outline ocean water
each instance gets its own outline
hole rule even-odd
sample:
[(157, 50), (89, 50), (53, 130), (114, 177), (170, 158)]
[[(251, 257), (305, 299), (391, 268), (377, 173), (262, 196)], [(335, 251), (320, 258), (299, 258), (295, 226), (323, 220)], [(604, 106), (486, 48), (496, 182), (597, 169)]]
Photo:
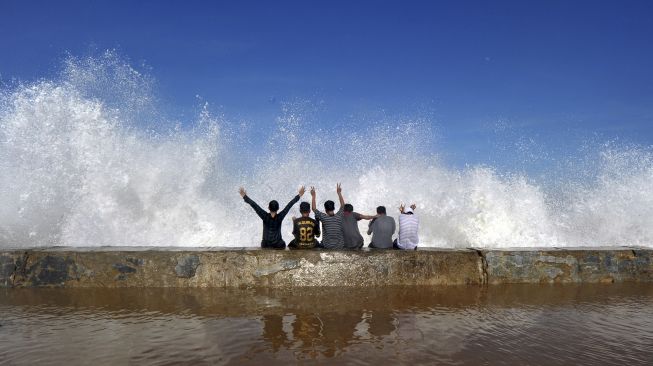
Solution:
[[(272, 135), (261, 141), (246, 122), (232, 121), (203, 109), (190, 121), (177, 121), (167, 118), (155, 97), (157, 83), (111, 51), (97, 57), (69, 58), (57, 77), (2, 87), (0, 94), (0, 247), (79, 246), (134, 245), (139, 246), (257, 246), (260, 241), (260, 221), (250, 208), (243, 203), (236, 190), (242, 185), (263, 208), (272, 198), (284, 205), (302, 184), (317, 187), (319, 206), (327, 199), (336, 200), (335, 182), (343, 182), (345, 197), (361, 213), (372, 213), (377, 205), (386, 205), (393, 216), (400, 202), (416, 202), (421, 221), (420, 236), (422, 247), (500, 247), (635, 246), (653, 247), (653, 150), (648, 146), (599, 144), (571, 161), (591, 161), (568, 169), (572, 173), (546, 184), (524, 173), (506, 172), (489, 165), (471, 165), (461, 169), (446, 165), (432, 147), (435, 134), (431, 122), (418, 119), (377, 124), (362, 131), (353, 130), (343, 134), (331, 129), (308, 128), (300, 107), (281, 110)], [(291, 229), (290, 220), (285, 220), (284, 235), (289, 241)], [(361, 159), (361, 150), (379, 159)], [(288, 217), (298, 214), (296, 206)]]

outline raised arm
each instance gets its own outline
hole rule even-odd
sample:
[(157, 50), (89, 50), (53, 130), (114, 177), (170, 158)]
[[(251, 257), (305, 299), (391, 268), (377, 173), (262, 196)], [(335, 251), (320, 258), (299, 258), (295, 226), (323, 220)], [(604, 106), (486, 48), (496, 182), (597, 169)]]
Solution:
[(311, 207), (314, 212), (317, 211), (316, 198), (316, 191), (314, 186), (311, 186), (311, 190), (310, 191), (312, 198), (311, 203)]
[(298, 195), (295, 196), (286, 206), (279, 214), (279, 215), (282, 221), (283, 219), (290, 209), (300, 198), (304, 193), (305, 192), (305, 188), (303, 185), (299, 190)]
[(240, 186), (239, 192), (244, 201), (250, 205), (261, 219), (265, 219), (267, 212), (264, 210), (255, 202), (248, 197), (246, 192), (244, 188)]
[(359, 214), (360, 219), (369, 220), (370, 220), (374, 219), (378, 217), (378, 215), (367, 215)]
[(337, 189), (336, 189), (338, 197), (339, 197), (339, 202), (341, 207), (345, 205), (345, 201), (343, 197), (342, 192), (341, 183), (337, 183)]

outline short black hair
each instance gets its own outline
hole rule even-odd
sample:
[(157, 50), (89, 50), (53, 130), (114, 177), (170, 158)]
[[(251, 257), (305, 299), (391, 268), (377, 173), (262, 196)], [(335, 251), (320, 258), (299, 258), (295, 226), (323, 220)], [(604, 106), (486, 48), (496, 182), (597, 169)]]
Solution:
[(378, 206), (376, 210), (377, 214), (386, 214), (386, 208), (383, 206)]
[(308, 202), (301, 202), (299, 208), (301, 213), (306, 213), (310, 212), (310, 206)]
[(271, 212), (275, 212), (278, 211), (279, 207), (279, 203), (275, 200), (273, 200), (269, 202), (269, 206), (268, 207)]
[(329, 200), (328, 200), (324, 203), (324, 207), (326, 211), (334, 211), (335, 209), (335, 205), (333, 201)]
[(350, 204), (345, 204), (344, 207), (344, 211), (347, 212), (353, 212), (353, 210), (354, 210), (352, 205)]

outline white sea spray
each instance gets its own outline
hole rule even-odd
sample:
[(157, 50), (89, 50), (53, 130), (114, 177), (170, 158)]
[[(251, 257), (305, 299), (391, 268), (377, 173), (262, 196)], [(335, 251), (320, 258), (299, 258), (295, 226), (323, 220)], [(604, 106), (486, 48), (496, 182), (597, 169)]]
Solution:
[[(286, 109), (276, 121), (276, 133), (267, 140), (245, 143), (247, 132), (235, 133), (239, 125), (203, 110), (189, 127), (179, 128), (159, 115), (152, 93), (153, 81), (110, 51), (98, 58), (69, 58), (59, 78), (2, 88), (0, 104), (0, 247), (139, 245), (144, 246), (256, 246), (260, 239), (261, 222), (236, 192), (241, 184), (263, 208), (273, 198), (283, 205), (294, 196), (299, 185), (317, 186), (319, 204), (328, 199), (336, 200), (335, 182), (343, 182), (346, 198), (360, 213), (373, 213), (377, 205), (385, 205), (393, 217), (400, 202), (417, 202), (422, 246), (449, 247), (543, 247), (628, 245), (653, 247), (653, 154), (649, 147), (604, 147), (596, 158), (591, 181), (568, 178), (547, 189), (523, 174), (501, 174), (490, 166), (470, 166), (460, 170), (448, 167), (427, 147), (434, 133), (432, 123), (418, 119), (373, 124), (363, 131), (307, 128), (300, 110)], [(284, 222), (283, 236), (290, 240), (290, 219)], [(253, 153), (248, 148), (264, 146)], [(288, 217), (298, 214), (295, 206)]]

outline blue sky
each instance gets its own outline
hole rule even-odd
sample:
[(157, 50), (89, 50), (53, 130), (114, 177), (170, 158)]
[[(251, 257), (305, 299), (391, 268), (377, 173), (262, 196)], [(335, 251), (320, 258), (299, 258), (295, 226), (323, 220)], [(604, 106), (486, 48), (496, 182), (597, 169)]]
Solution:
[(54, 75), (66, 53), (83, 56), (93, 50), (116, 49), (136, 66), (145, 64), (157, 82), (157, 91), (165, 105), (172, 105), (176, 113), (189, 113), (198, 107), (197, 95), (233, 120), (247, 120), (259, 125), (271, 125), (280, 113), (282, 103), (299, 99), (319, 106), (319, 123), (347, 123), (372, 124), (380, 118), (411, 118), (426, 115), (437, 131), (437, 149), (453, 164), (496, 163), (503, 152), (497, 150), (497, 135), (506, 131), (498, 126), (510, 126), (508, 139), (526, 141), (559, 155), (588, 138), (617, 139), (647, 146), (653, 143), (653, 2), (647, 1), (405, 1), (387, 2), (319, 1), (275, 2), (227, 1), (5, 1), (0, 2), (0, 80), (33, 80)]

